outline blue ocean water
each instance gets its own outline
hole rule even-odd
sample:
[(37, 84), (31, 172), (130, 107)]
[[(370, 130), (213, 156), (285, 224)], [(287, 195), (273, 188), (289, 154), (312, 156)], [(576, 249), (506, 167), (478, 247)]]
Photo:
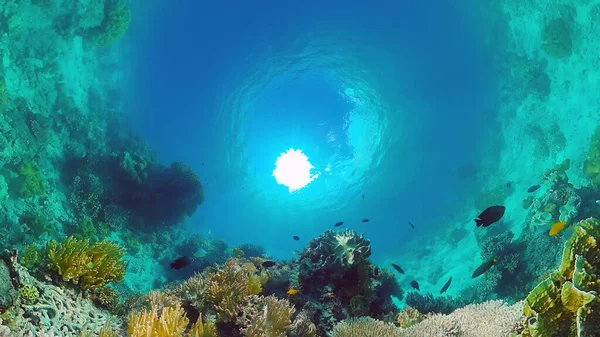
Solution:
[[(232, 245), (248, 242), (265, 246), (270, 254), (278, 258), (291, 258), (293, 249), (301, 249), (309, 238), (315, 237), (338, 221), (344, 221), (348, 227), (364, 233), (372, 242), (374, 260), (396, 254), (408, 240), (444, 231), (444, 219), (460, 208), (477, 188), (474, 173), (487, 158), (479, 151), (495, 130), (495, 71), (483, 39), (488, 29), (472, 2), (408, 1), (379, 1), (375, 3), (336, 1), (208, 3), (188, 0), (156, 4), (151, 19), (140, 20), (128, 37), (137, 43), (132, 51), (135, 67), (132, 84), (135, 89), (134, 122), (162, 161), (180, 160), (192, 166), (204, 182), (207, 199), (188, 223), (196, 230), (225, 240)], [(278, 155), (290, 148), (301, 149), (321, 175), (302, 190), (291, 193), (271, 176)], [(473, 170), (469, 180), (457, 173), (466, 167)], [(418, 225), (416, 231), (408, 227), (408, 220)], [(299, 243), (291, 240), (292, 234), (303, 238)]]

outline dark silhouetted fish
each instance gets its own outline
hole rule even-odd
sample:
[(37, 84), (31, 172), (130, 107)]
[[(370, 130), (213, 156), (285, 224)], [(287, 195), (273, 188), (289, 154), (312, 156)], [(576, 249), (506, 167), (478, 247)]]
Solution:
[(298, 236), (293, 236), (293, 239), (297, 241), (300, 239)]
[(441, 287), (440, 294), (441, 294), (447, 291), (447, 290), (451, 284), (452, 278), (451, 276), (447, 282), (446, 282), (442, 288)]
[(397, 270), (399, 273), (403, 274), (405, 273), (403, 269), (399, 266), (395, 264), (391, 264), (393, 268)]
[(491, 206), (485, 210), (474, 220), (478, 228), (479, 226), (487, 227), (496, 222), (502, 218), (505, 212), (505, 206)]
[(481, 275), (486, 272), (495, 264), (497, 260), (494, 258), (490, 260), (486, 262), (485, 262), (474, 271), (472, 275), (472, 278), (475, 278)]
[(413, 229), (416, 227), (409, 221), (408, 223), (411, 227)]
[(339, 222), (338, 222), (333, 226), (338, 227), (342, 225), (343, 225), (343, 223), (345, 222), (341, 221)]
[(369, 219), (366, 218), (361, 221), (364, 223), (369, 222)]
[(268, 260), (266, 261), (265, 261), (261, 264), (264, 268), (268, 268), (272, 267), (276, 265), (276, 262)]
[(362, 194), (362, 199), (364, 199), (364, 194)]
[(187, 256), (183, 256), (183, 257), (176, 259), (174, 262), (170, 263), (170, 267), (171, 269), (175, 269), (177, 270), (187, 266), (191, 263), (191, 259)]
[(420, 291), (418, 282), (414, 280), (410, 282), (410, 284), (412, 287), (418, 291)]
[(542, 185), (537, 184), (539, 185), (534, 185), (530, 187), (527, 191), (528, 193), (532, 193), (538, 190), (541, 186)]

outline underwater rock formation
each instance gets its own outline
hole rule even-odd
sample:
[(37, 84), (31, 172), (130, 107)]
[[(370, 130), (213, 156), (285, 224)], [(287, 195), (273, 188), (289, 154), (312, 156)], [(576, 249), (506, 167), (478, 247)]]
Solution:
[(561, 262), (559, 268), (534, 288), (525, 300), (523, 314), (527, 317), (524, 322), (524, 330), (520, 336), (525, 337), (560, 336), (596, 336), (600, 334), (600, 301), (597, 296), (600, 291), (600, 248), (597, 243), (600, 238), (600, 222), (591, 218), (577, 224), (574, 232), (570, 239), (565, 243)]

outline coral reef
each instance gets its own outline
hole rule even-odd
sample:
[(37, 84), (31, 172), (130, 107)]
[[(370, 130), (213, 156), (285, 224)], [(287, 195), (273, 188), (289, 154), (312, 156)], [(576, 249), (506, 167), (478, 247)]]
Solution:
[(535, 287), (527, 297), (524, 304), (523, 313), (526, 317), (523, 324), (525, 328), (520, 336), (528, 336), (537, 337), (553, 335), (568, 336), (592, 336), (600, 334), (600, 322), (598, 313), (600, 309), (600, 302), (597, 298), (597, 294), (600, 289), (598, 276), (600, 265), (600, 249), (597, 241), (600, 237), (600, 222), (594, 219), (588, 219), (582, 221), (577, 225), (573, 234), (565, 244), (560, 265), (557, 270)]
[(332, 337), (379, 337), (383, 336), (390, 337), (400, 337), (400, 330), (391, 324), (382, 322), (368, 317), (361, 317), (359, 318), (350, 318), (339, 323), (333, 328)]
[(54, 240), (50, 241), (47, 245), (46, 249), (47, 259), (47, 267), (60, 275), (63, 281), (72, 283), (84, 290), (96, 290), (102, 288), (111, 282), (118, 282), (122, 280), (124, 276), (126, 263), (121, 260), (124, 254), (124, 249), (117, 244), (106, 241), (90, 244), (88, 240), (78, 240), (73, 237), (69, 237), (64, 241), (59, 244)]
[(399, 336), (406, 337), (422, 337), (441, 336), (450, 337), (454, 336), (469, 337), (505, 337), (520, 330), (520, 323), (522, 320), (521, 310), (523, 306), (520, 302), (510, 306), (501, 301), (490, 301), (480, 304), (472, 304), (458, 309), (449, 315), (428, 315), (426, 319), (401, 331)]
[(348, 317), (367, 316), (382, 318), (388, 315), (395, 315), (397, 310), (391, 301), (391, 295), (401, 299), (403, 294), (393, 275), (372, 265), (368, 259), (371, 253), (370, 242), (352, 231), (345, 230), (339, 233), (332, 231), (327, 231), (317, 238), (310, 241), (308, 247), (301, 252), (295, 265), (298, 272), (298, 285), (302, 295), (295, 300), (295, 304), (303, 308), (310, 316), (312, 321), (317, 323), (318, 334), (323, 334), (332, 329), (336, 323)]
[(406, 297), (406, 305), (415, 309), (422, 314), (436, 313), (449, 314), (458, 308), (465, 305), (465, 303), (459, 299), (454, 299), (447, 296), (443, 296), (435, 297), (431, 294), (423, 295), (417, 292), (409, 292)]

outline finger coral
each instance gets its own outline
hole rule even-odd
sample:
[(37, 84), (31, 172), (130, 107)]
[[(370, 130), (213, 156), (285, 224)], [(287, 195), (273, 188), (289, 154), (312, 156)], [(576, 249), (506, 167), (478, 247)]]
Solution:
[(593, 336), (600, 335), (600, 301), (597, 296), (600, 291), (600, 248), (597, 243), (600, 238), (600, 222), (591, 218), (577, 223), (573, 234), (565, 243), (561, 261), (559, 268), (534, 288), (526, 298), (523, 313), (526, 317), (523, 330), (521, 337), (538, 337), (554, 335), (567, 337), (574, 336)]
[(47, 267), (61, 276), (63, 281), (77, 285), (84, 290), (94, 290), (102, 288), (111, 282), (119, 282), (124, 278), (126, 264), (122, 259), (125, 253), (122, 247), (114, 243), (106, 241), (97, 242), (91, 245), (88, 240), (78, 240), (73, 237), (69, 237), (59, 245), (54, 239), (48, 243), (46, 248), (47, 260)]

